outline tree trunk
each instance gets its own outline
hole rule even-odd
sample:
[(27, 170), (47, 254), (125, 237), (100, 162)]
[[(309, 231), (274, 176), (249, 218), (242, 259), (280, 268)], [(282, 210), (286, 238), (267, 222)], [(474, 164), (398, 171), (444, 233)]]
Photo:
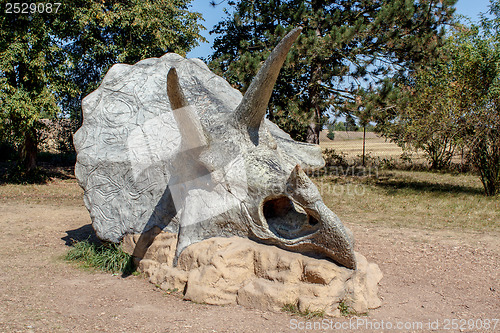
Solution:
[(315, 118), (311, 121), (311, 122), (308, 127), (307, 140), (308, 143), (317, 144), (319, 144), (320, 126), (317, 122)]
[(26, 171), (32, 170), (36, 168), (37, 146), (37, 136), (36, 129), (31, 129), (27, 131), (22, 149), (21, 150), (21, 161)]
[[(311, 78), (309, 92), (309, 105), (314, 110), (314, 114), (311, 119), (308, 128), (307, 138), (306, 141), (313, 144), (319, 144), (319, 138), (322, 127), (320, 123), (322, 116), (322, 111), (319, 104), (321, 79), (322, 73), (321, 59), (316, 59), (315, 64), (312, 68)], [(313, 0), (311, 4), (314, 12), (316, 13), (325, 6), (324, 0)], [(321, 39), (322, 35), (321, 26), (317, 25), (315, 30), (316, 38)]]

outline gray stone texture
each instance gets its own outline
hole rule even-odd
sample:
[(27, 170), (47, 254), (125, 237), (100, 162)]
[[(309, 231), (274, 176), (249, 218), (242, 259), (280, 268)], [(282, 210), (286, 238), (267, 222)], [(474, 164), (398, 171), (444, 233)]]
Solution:
[(240, 236), (293, 251), (329, 258), (348, 268), (356, 268), (352, 234), (322, 201), (319, 191), (303, 171), (320, 168), (324, 164), (319, 146), (296, 142), (274, 124), (263, 117), (275, 81), (288, 50), (301, 30), (297, 28), (284, 38), (266, 61), (244, 96), (230, 86), (225, 80), (211, 72), (203, 62), (197, 59), (186, 59), (176, 54), (169, 53), (160, 58), (147, 59), (132, 65), (117, 64), (109, 70), (98, 89), (83, 99), (83, 124), (73, 137), (78, 156), (74, 174), (85, 191), (84, 199), (97, 234), (103, 240), (118, 242), (127, 234), (144, 233), (155, 226), (178, 235), (174, 264), (185, 247), (212, 237)]

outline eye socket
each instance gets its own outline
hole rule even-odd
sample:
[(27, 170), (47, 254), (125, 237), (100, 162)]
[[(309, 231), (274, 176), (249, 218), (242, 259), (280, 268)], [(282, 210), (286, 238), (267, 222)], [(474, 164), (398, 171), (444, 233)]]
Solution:
[(285, 196), (268, 198), (263, 204), (263, 214), (271, 231), (279, 237), (287, 239), (294, 239), (309, 235), (315, 232), (319, 229), (320, 225), (318, 220), (306, 213), (304, 209), (298, 205), (294, 203), (291, 199)]
[(264, 216), (266, 219), (283, 216), (287, 214), (293, 208), (293, 204), (291, 200), (285, 196), (275, 198), (264, 202), (263, 209)]

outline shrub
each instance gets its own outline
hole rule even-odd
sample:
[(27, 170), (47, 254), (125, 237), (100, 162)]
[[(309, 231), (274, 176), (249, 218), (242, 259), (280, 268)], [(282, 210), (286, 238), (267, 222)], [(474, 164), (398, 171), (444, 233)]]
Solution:
[(329, 123), (327, 127), (328, 129), (327, 138), (331, 140), (334, 140), (335, 136), (335, 123)]
[(325, 165), (328, 166), (340, 166), (345, 167), (349, 166), (346, 156), (344, 153), (338, 153), (334, 150), (336, 149), (328, 148), (324, 150), (323, 151), (323, 157), (325, 160)]
[(331, 140), (334, 140), (335, 136), (335, 133), (330, 127), (327, 134), (327, 138)]
[(485, 194), (489, 196), (493, 196), (500, 192), (500, 131), (491, 130), (488, 134), (481, 137), (473, 147), (470, 153), (469, 160), (478, 172), (485, 191)]

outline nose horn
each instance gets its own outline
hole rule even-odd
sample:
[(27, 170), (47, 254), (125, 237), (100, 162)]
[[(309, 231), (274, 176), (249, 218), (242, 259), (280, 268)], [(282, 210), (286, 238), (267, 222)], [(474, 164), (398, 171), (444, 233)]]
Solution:
[(317, 188), (302, 170), (299, 164), (292, 171), (287, 183), (287, 190), (289, 195), (301, 205), (305, 209), (307, 213), (321, 223), (319, 230), (303, 241), (295, 246), (299, 248), (309, 249), (313, 252), (323, 255), (350, 269), (356, 269), (356, 261), (354, 251), (354, 239), (351, 232), (345, 227), (337, 216), (325, 205)]
[(273, 88), (281, 68), (292, 45), (303, 29), (299, 27), (289, 32), (280, 42), (275, 48), (266, 60), (255, 77), (252, 81), (241, 102), (235, 111), (234, 116), (237, 122), (251, 128), (258, 128), (263, 120), (266, 112), (268, 103), (272, 93)]
[(184, 95), (179, 83), (177, 72), (175, 67), (171, 67), (168, 73), (167, 78), (167, 94), (173, 110), (179, 109), (188, 106), (188, 102)]

